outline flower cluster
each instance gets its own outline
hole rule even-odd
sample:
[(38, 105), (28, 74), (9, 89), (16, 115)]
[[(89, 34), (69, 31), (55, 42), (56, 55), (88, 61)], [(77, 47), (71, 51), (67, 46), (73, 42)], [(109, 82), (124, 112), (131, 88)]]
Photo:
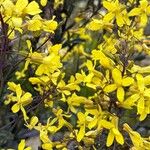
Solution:
[[(132, 129), (133, 124), (130, 124), (130, 115), (134, 114), (137, 123), (149, 119), (150, 109), (150, 67), (147, 65), (140, 65), (134, 57), (143, 55), (148, 57), (150, 53), (148, 38), (143, 31), (148, 23), (148, 18), (150, 14), (150, 4), (148, 0), (139, 0), (141, 1), (131, 0), (124, 1), (118, 0), (104, 0), (92, 5), (97, 5), (98, 9), (93, 11), (92, 16), (85, 12), (74, 13), (75, 18), (61, 10), (66, 7), (67, 0), (55, 0), (52, 2), (45, 0), (36, 1), (20, 0), (0, 0), (0, 23), (2, 36), (13, 43), (12, 50), (12, 54), (7, 56), (9, 60), (16, 59), (23, 61), (17, 63), (18, 67), (12, 77), (7, 82), (7, 89), (4, 95), (4, 104), (10, 107), (10, 113), (15, 114), (17, 118), (22, 118), (24, 128), (31, 132), (36, 131), (41, 141), (41, 145), (42, 149), (49, 150), (54, 149), (67, 150), (69, 143), (73, 142), (79, 149), (100, 149), (118, 146), (125, 149), (140, 150), (150, 150), (150, 138), (143, 137), (137, 131)], [(27, 150), (32, 148), (30, 147), (25, 148), (25, 141), (22, 137), (17, 150)], [(59, 140), (53, 140), (57, 133), (64, 133), (63, 137)], [(51, 10), (50, 16), (46, 17), (43, 15), (49, 6)], [(5, 48), (0, 47), (3, 52), (9, 52), (9, 50), (5, 51)], [(0, 76), (2, 71), (4, 74), (5, 70), (0, 69)], [(38, 38), (35, 45), (33, 41)], [(19, 36), (19, 41), (14, 42)], [(71, 12), (71, 8), (65, 11)], [(125, 115), (129, 116), (125, 121)], [(43, 115), (47, 117), (42, 118)]]

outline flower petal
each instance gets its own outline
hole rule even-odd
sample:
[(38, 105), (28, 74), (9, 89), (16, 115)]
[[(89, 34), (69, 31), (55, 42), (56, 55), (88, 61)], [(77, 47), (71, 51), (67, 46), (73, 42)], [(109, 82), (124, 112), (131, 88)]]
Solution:
[(116, 84), (111, 84), (109, 85), (104, 88), (104, 91), (108, 93), (115, 91), (117, 88)]
[(117, 13), (116, 16), (116, 21), (118, 26), (121, 27), (122, 27), (124, 23), (123, 16), (122, 17), (121, 13)]
[(18, 146), (18, 150), (24, 150), (25, 146), (25, 140), (24, 139), (22, 140), (21, 141)]
[(11, 109), (13, 113), (17, 113), (20, 109), (20, 105), (17, 103), (13, 105)]
[(85, 134), (85, 125), (81, 126), (77, 135), (77, 141), (80, 142), (83, 138)]
[(32, 97), (31, 93), (27, 92), (21, 97), (21, 99), (20, 100), (23, 105), (24, 106), (28, 104), (32, 101)]
[(35, 15), (40, 13), (41, 11), (37, 2), (33, 1), (32, 2), (31, 1), (25, 9), (24, 12), (31, 15)]
[(108, 22), (112, 20), (115, 16), (115, 14), (111, 12), (110, 12), (106, 14), (103, 19), (105, 21), (103, 22)]
[(122, 80), (122, 75), (120, 70), (116, 68), (114, 70), (113, 68), (112, 75), (113, 79), (115, 83), (120, 84), (121, 84)]
[(120, 102), (123, 102), (124, 98), (124, 93), (125, 95), (124, 90), (122, 87), (119, 87), (117, 90), (117, 97)]
[(110, 129), (114, 127), (114, 125), (112, 123), (105, 120), (101, 120), (100, 122), (103, 127), (107, 129)]
[(24, 8), (28, 5), (28, 0), (17, 0), (15, 7), (15, 10), (17, 10), (17, 12), (22, 12)]
[(138, 87), (140, 91), (140, 92), (144, 92), (144, 79), (142, 75), (141, 74), (137, 74), (136, 76)]
[(40, 0), (40, 2), (42, 6), (46, 6), (47, 2), (47, 0)]
[(120, 144), (123, 145), (124, 143), (124, 139), (121, 133), (119, 131), (119, 134), (115, 136), (116, 141)]
[(142, 96), (138, 101), (137, 106), (137, 112), (138, 114), (142, 114), (142, 112), (143, 112), (145, 108), (145, 104), (144, 99)]
[(122, 82), (123, 87), (124, 86), (128, 86), (132, 84), (133, 84), (134, 80), (134, 79), (130, 77), (127, 77), (123, 79)]
[(148, 17), (144, 12), (142, 15), (141, 13), (140, 19), (140, 23), (142, 26), (146, 26), (148, 21)]
[(135, 16), (140, 14), (141, 12), (142, 11), (138, 8), (135, 8), (131, 10), (128, 14), (128, 16)]
[(114, 135), (112, 131), (110, 129), (109, 135), (108, 133), (106, 145), (108, 147), (112, 145), (114, 140)]

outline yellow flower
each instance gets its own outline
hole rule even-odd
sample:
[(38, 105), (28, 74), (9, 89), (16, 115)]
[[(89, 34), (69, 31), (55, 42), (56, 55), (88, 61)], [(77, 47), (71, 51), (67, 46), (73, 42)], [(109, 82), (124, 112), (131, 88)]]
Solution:
[(87, 26), (88, 29), (94, 31), (100, 30), (98, 31), (105, 29), (111, 32), (112, 30), (113, 24), (112, 24), (101, 19), (93, 19)]
[(99, 131), (102, 129), (101, 123), (103, 116), (104, 112), (102, 112), (102, 110), (100, 106), (98, 104), (98, 109), (86, 109), (86, 112), (89, 114), (93, 115), (94, 117), (90, 120), (88, 124), (88, 128), (91, 129), (95, 127), (96, 127), (98, 132)]
[(105, 121), (107, 120), (102, 120), (101, 123), (103, 127), (109, 130), (109, 133), (107, 139), (106, 146), (108, 147), (112, 145), (115, 138), (117, 142), (122, 145), (124, 144), (124, 139), (122, 135), (118, 129), (118, 118), (114, 116), (111, 121), (112, 122)]
[(12, 90), (16, 90), (14, 91), (16, 94), (16, 96), (13, 96), (12, 99), (13, 102), (16, 102), (12, 107), (11, 109), (13, 113), (17, 113), (20, 109), (22, 112), (25, 120), (29, 119), (28, 118), (26, 114), (26, 112), (24, 108), (24, 106), (25, 106), (32, 102), (32, 97), (31, 93), (27, 92), (25, 93), (21, 88), (20, 84), (16, 85), (12, 83), (10, 84), (11, 83), (7, 84), (11, 86), (9, 88)]
[(105, 1), (104, 0), (103, 5), (108, 11), (108, 12), (104, 17), (104, 21), (109, 22), (115, 18), (116, 18), (117, 25), (120, 27), (121, 27), (125, 24), (129, 24), (129, 19), (128, 21), (127, 13), (125, 9), (124, 5), (120, 4), (118, 0), (114, 0), (116, 1), (110, 1), (112, 2)]
[(16, 27), (20, 27), (22, 25), (23, 21), (22, 17), (25, 17), (23, 16), (27, 14), (30, 15), (35, 15), (40, 13), (42, 11), (39, 8), (39, 6), (37, 2), (33, 1), (29, 3), (28, 0), (17, 0), (16, 4), (15, 5), (9, 0), (5, 1), (4, 1), (3, 5), (4, 9), (6, 9), (5, 13), (6, 19), (5, 17), (6, 21), (9, 17), (9, 21), (8, 22), (10, 26)]
[(37, 31), (41, 29), (42, 27), (42, 19), (39, 15), (35, 15), (32, 19), (27, 22), (27, 29), (31, 31)]
[(138, 89), (136, 90), (137, 94), (136, 92), (137, 106), (137, 114), (140, 114), (140, 116), (139, 120), (141, 121), (145, 119), (148, 113), (149, 115), (150, 111), (150, 104), (149, 106), (150, 102), (149, 104), (150, 93), (150, 89), (145, 86), (144, 79), (142, 75), (141, 74), (137, 74), (136, 76), (137, 82), (137, 87)]
[(34, 116), (30, 119), (30, 123), (28, 124), (27, 122), (26, 127), (29, 128), (31, 131), (33, 129), (38, 122), (38, 118), (35, 116)]
[(64, 126), (69, 127), (67, 128), (72, 129), (72, 125), (64, 119), (64, 117), (69, 118), (71, 117), (71, 115), (65, 114), (63, 114), (63, 110), (61, 109), (53, 109), (53, 113), (54, 113), (56, 117), (54, 118), (58, 120), (58, 125), (57, 132), (59, 130)]
[(141, 137), (141, 135), (137, 132), (132, 130), (129, 125), (125, 123), (123, 126), (123, 129), (127, 132), (128, 132), (129, 135), (134, 146), (135, 150), (140, 150), (144, 149), (145, 150), (149, 150), (150, 148), (150, 142), (147, 140)]
[(134, 83), (132, 88), (131, 86), (131, 93), (132, 95), (130, 96), (125, 100), (119, 104), (120, 106), (125, 108), (130, 109), (133, 107), (131, 106), (136, 106), (137, 108), (137, 114), (141, 115), (140, 116), (139, 120), (141, 121), (145, 119), (146, 118), (149, 113), (150, 115), (150, 100), (149, 102), (150, 96), (150, 89), (146, 87), (147, 83), (148, 85), (150, 84), (146, 81), (149, 81), (149, 76), (144, 77), (140, 74), (137, 74), (136, 77), (137, 82), (135, 84)]
[(22, 140), (21, 141), (18, 146), (18, 150), (31, 150), (31, 147), (29, 147), (25, 148), (25, 140), (24, 139)]
[(105, 53), (101, 51), (103, 50), (92, 50), (92, 56), (93, 60), (99, 60), (101, 65), (106, 68), (107, 68), (111, 69), (113, 65), (113, 61), (104, 54)]
[(112, 70), (112, 77), (114, 81), (114, 83), (106, 86), (104, 89), (104, 91), (109, 93), (114, 91), (117, 90), (117, 97), (120, 102), (123, 102), (124, 98), (125, 92), (123, 87), (126, 87), (131, 85), (132, 83), (133, 85), (134, 79), (130, 77), (122, 77), (121, 71), (118, 69), (116, 68)]
[(37, 2), (33, 1), (29, 3), (28, 0), (17, 0), (14, 10), (17, 15), (17, 13), (21, 14), (19, 13), (34, 15), (38, 14), (42, 11), (39, 9), (39, 6)]
[(150, 15), (150, 5), (149, 5), (147, 0), (140, 0), (140, 4), (138, 8), (134, 8), (127, 14), (130, 16), (139, 16), (140, 17), (140, 21), (141, 25), (145, 26), (146, 25), (148, 21), (148, 17), (146, 16)]
[(54, 73), (54, 71), (58, 71), (58, 69), (62, 67), (62, 63), (60, 61), (60, 56), (55, 54), (56, 53), (52, 53), (42, 59), (42, 62), (38, 67), (36, 71), (36, 75), (41, 75), (46, 74), (48, 75), (50, 73)]
[[(105, 41), (103, 44), (102, 42), (104, 51), (109, 53), (114, 54), (118, 51), (117, 50), (115, 46), (118, 42), (118, 40), (113, 36), (115, 35), (110, 35), (112, 36), (108, 35), (110, 36), (104, 35), (103, 37)], [(100, 47), (102, 46), (100, 45), (99, 45)]]
[(43, 21), (42, 25), (42, 29), (47, 32), (54, 33), (54, 32), (56, 29), (58, 25), (59, 24), (55, 21), (54, 20), (55, 17), (52, 18), (54, 19), (48, 20)]
[(93, 104), (93, 102), (82, 96), (77, 96), (76, 93), (74, 93), (69, 97), (68, 97), (66, 101), (67, 101), (68, 105), (68, 109), (69, 109), (74, 113), (76, 113), (78, 110), (75, 108), (78, 107), (82, 104), (86, 105), (85, 106), (89, 105), (89, 106)]

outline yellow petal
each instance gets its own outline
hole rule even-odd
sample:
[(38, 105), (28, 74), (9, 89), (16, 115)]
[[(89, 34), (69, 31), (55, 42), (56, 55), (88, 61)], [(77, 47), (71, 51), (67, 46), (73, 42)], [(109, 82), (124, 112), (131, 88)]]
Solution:
[(144, 111), (145, 107), (145, 105), (144, 98), (142, 97), (138, 100), (137, 107), (137, 113), (140, 114)]
[(140, 14), (141, 12), (142, 11), (138, 8), (135, 8), (131, 10), (128, 14), (128, 16), (135, 16)]
[(128, 86), (132, 84), (133, 84), (134, 80), (134, 79), (130, 77), (127, 77), (123, 79), (122, 82), (123, 87), (124, 86)]
[(115, 128), (113, 128), (112, 131), (114, 134), (115, 135), (119, 135), (119, 130)]
[(24, 150), (25, 146), (25, 140), (24, 139), (22, 140), (21, 141), (18, 146), (18, 150)]
[(144, 113), (140, 114), (139, 120), (142, 121), (146, 118), (148, 114), (146, 112), (142, 112)]
[(147, 15), (150, 15), (150, 4), (146, 9)]
[(144, 92), (144, 97), (149, 97), (150, 99), (150, 89), (145, 89)]
[(110, 129), (109, 135), (108, 133), (106, 145), (108, 147), (112, 145), (114, 140), (114, 135), (112, 131)]
[(62, 44), (56, 44), (54, 45), (47, 50), (51, 53), (52, 52), (56, 54), (57, 55), (58, 55), (60, 50), (61, 50), (62, 46)]
[(44, 73), (46, 68), (45, 69), (45, 65), (41, 64), (37, 69), (35, 73), (35, 74), (40, 76), (41, 75)]
[(109, 85), (104, 88), (104, 91), (108, 93), (115, 91), (117, 88), (116, 84), (111, 84)]
[(120, 144), (123, 145), (124, 143), (124, 139), (121, 133), (119, 131), (119, 134), (115, 136), (116, 141)]
[(140, 8), (145, 10), (145, 9), (148, 5), (148, 0), (141, 0), (140, 3)]
[(30, 121), (30, 123), (33, 127), (34, 126), (38, 123), (38, 118), (35, 116), (33, 116)]
[(77, 141), (80, 142), (83, 138), (85, 134), (85, 125), (81, 126), (77, 135)]
[(90, 22), (87, 27), (89, 30), (95, 31), (103, 29), (103, 25), (101, 21), (96, 19), (92, 19), (94, 20)]
[(19, 100), (22, 94), (22, 90), (20, 85), (19, 83), (16, 87), (16, 93), (18, 100)]
[(17, 85), (13, 82), (9, 82), (7, 83), (8, 85), (8, 89), (14, 92), (16, 91), (16, 89)]
[(28, 147), (23, 150), (32, 150), (32, 148), (30, 147)]
[(50, 126), (46, 129), (50, 132), (53, 133), (57, 131), (58, 130), (56, 126)]
[(90, 72), (92, 73), (90, 73), (85, 77), (84, 82), (86, 82), (90, 83), (94, 75), (94, 73)]
[(122, 80), (122, 75), (120, 70), (116, 68), (114, 70), (113, 68), (112, 75), (113, 79), (116, 84), (121, 84)]
[(112, 4), (109, 2), (105, 1), (104, 0), (103, 5), (106, 9), (111, 11), (112, 9)]
[(80, 122), (84, 122), (85, 119), (85, 115), (81, 112), (80, 111), (77, 115)]
[(52, 32), (52, 33), (57, 29), (58, 23), (52, 19), (53, 20), (50, 20), (43, 22), (43, 30), (47, 32)]
[(97, 125), (97, 123), (98, 119), (96, 117), (95, 119), (91, 121), (88, 125), (88, 128), (91, 129)]
[(131, 107), (134, 106), (136, 101), (139, 99), (139, 94), (134, 94), (128, 98), (121, 103), (120, 105), (125, 108), (129, 109), (133, 108)]
[(144, 79), (142, 75), (141, 74), (137, 74), (136, 76), (138, 87), (141, 93), (142, 92), (144, 91)]
[(17, 103), (13, 105), (11, 109), (13, 113), (17, 113), (20, 109), (20, 105)]
[(115, 14), (111, 12), (110, 12), (105, 15), (103, 20), (105, 21), (103, 22), (110, 22), (115, 16)]
[(146, 26), (148, 21), (148, 18), (146, 14), (144, 12), (140, 17), (140, 23), (142, 26)]
[(92, 56), (93, 60), (100, 60), (100, 63), (103, 67), (110, 68), (112, 67), (112, 60), (107, 57), (101, 50), (92, 50)]
[(143, 140), (138, 132), (133, 132), (129, 134), (133, 144), (135, 147), (141, 147), (142, 146), (143, 148)]
[(15, 7), (15, 12), (17, 9), (17, 12), (22, 12), (24, 8), (28, 5), (28, 0), (17, 0)]
[(146, 75), (148, 76), (144, 77), (144, 84), (146, 85), (150, 85), (150, 75)]
[(53, 148), (53, 147), (52, 143), (44, 143), (43, 145), (42, 143), (42, 148), (46, 150), (52, 150)]
[(105, 120), (101, 120), (100, 122), (103, 127), (107, 129), (110, 129), (114, 127), (114, 125), (112, 123)]
[(40, 13), (41, 11), (37, 2), (33, 1), (32, 2), (31, 1), (25, 9), (24, 12), (31, 15), (35, 15)]
[(21, 100), (21, 102), (24, 106), (31, 102), (32, 101), (32, 97), (31, 93), (27, 92), (21, 97), (20, 102)]
[(124, 98), (124, 93), (125, 95), (124, 90), (122, 87), (119, 87), (117, 90), (117, 97), (120, 102), (123, 102)]
[(124, 23), (123, 16), (122, 17), (121, 13), (117, 13), (116, 18), (117, 25), (120, 27), (122, 27)]
[(46, 6), (47, 2), (47, 0), (40, 0), (40, 2), (42, 6)]

